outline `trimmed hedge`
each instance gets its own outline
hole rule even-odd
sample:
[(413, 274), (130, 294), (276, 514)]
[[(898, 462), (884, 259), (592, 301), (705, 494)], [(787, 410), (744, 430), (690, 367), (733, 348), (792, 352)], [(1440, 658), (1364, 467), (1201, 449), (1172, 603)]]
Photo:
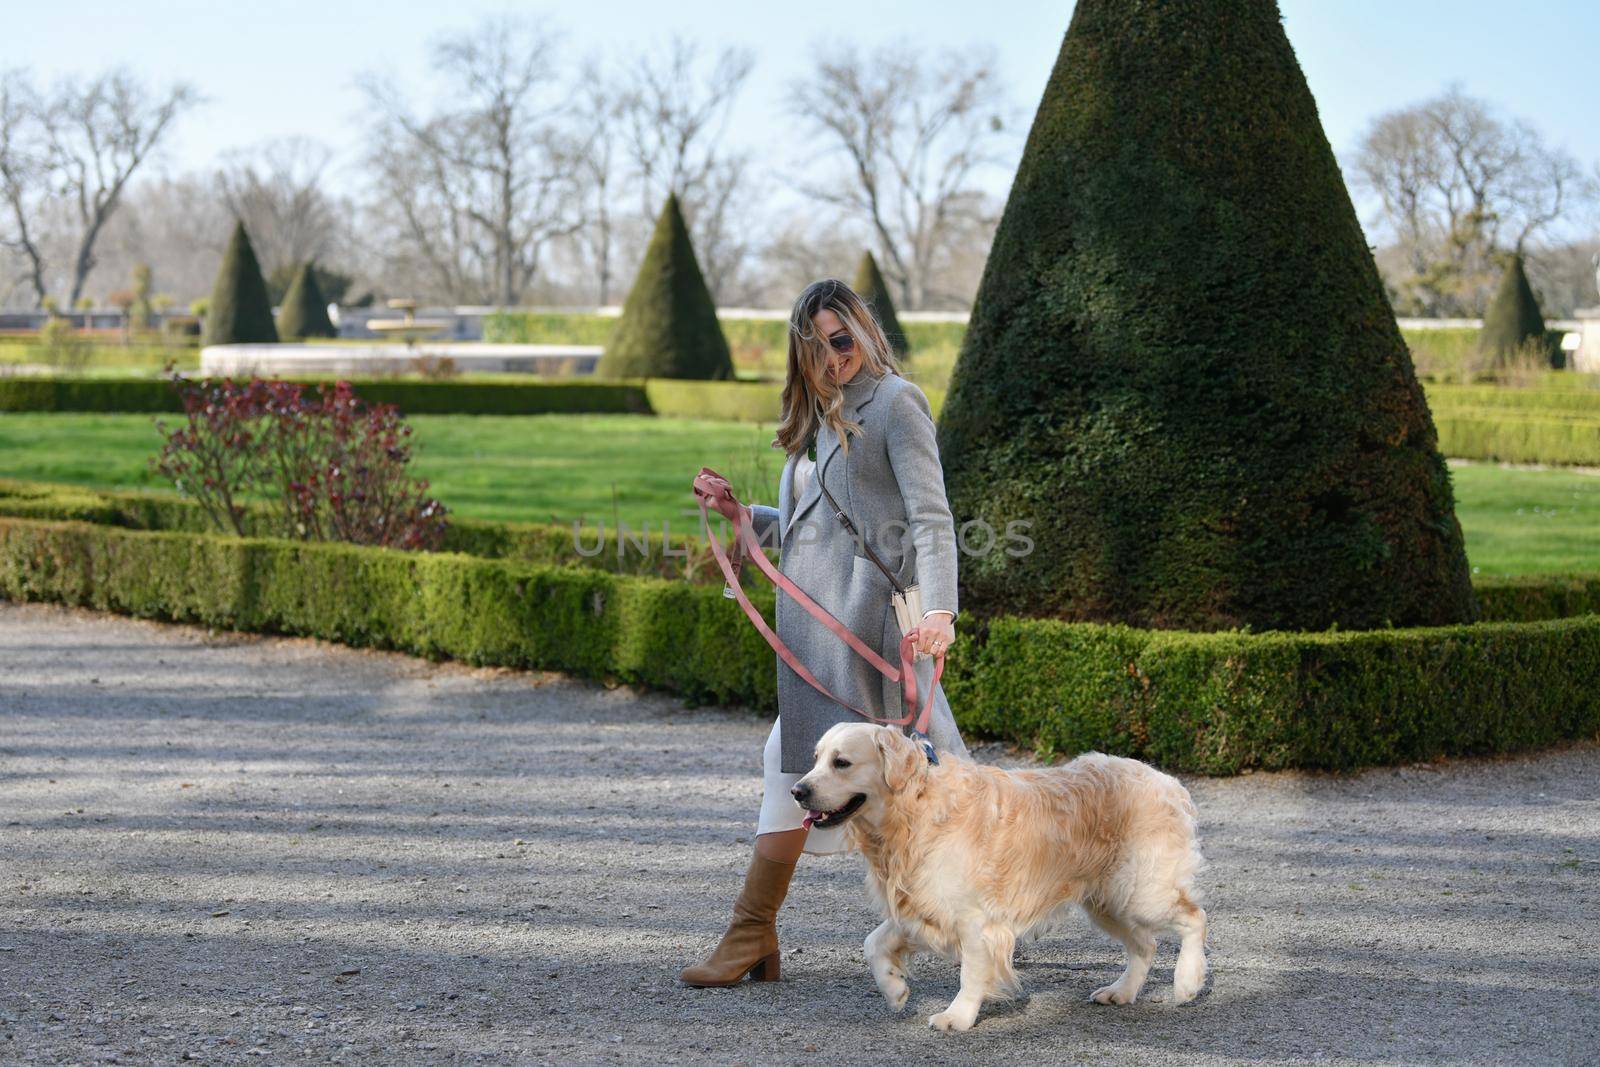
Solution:
[(1547, 355), (1551, 353), (1547, 343), (1544, 317), (1526, 275), (1523, 255), (1514, 252), (1507, 260), (1501, 282), (1485, 311), (1478, 342), (1478, 351), (1498, 364), (1509, 362), (1526, 342), (1534, 342), (1544, 348)]
[(1600, 615), (1561, 620), (1342, 633), (1192, 633), (1008, 618), (994, 620), (984, 643), (947, 682), (947, 694), (964, 727), (1028, 742), (1044, 754), (1069, 754), (1089, 749), (1131, 754), (1172, 769), (1220, 775), (1250, 769), (1307, 768), (1337, 770), (1442, 757), (1504, 753), (1600, 735)]
[[(536, 312), (497, 312), (485, 318), (484, 341), (503, 343), (604, 344), (617, 320), (613, 317), (584, 313)], [(782, 371), (787, 351), (787, 319), (718, 317), (737, 364), (762, 364)], [(967, 327), (963, 322), (901, 321), (901, 326), (920, 366), (931, 357), (953, 359)]]
[(1587, 377), (1567, 376), (1570, 380), (1554, 381), (1530, 389), (1488, 385), (1430, 385), (1427, 392), (1444, 453), (1453, 457), (1530, 463), (1600, 465), (1600, 391)]
[[(131, 529), (202, 533), (208, 531), (208, 520), (198, 505), (191, 500), (171, 493), (101, 490), (70, 485), (0, 480), (0, 516), (47, 521), (71, 521)], [(245, 517), (246, 529), (252, 529), (253, 517), (249, 513)]]
[(1459, 379), (1471, 375), (1479, 362), (1476, 353), (1479, 329), (1470, 327), (1433, 327), (1421, 329), (1405, 329), (1401, 331), (1419, 376), (1429, 375)]
[(781, 408), (782, 384), (776, 383), (722, 381), (697, 381), (678, 379), (653, 378), (647, 381), (644, 386), (651, 413), (660, 416), (747, 422), (776, 422)]
[(285, 294), (276, 324), (279, 335), (285, 341), (310, 337), (335, 338), (339, 335), (328, 314), (326, 300), (317, 281), (317, 273), (313, 262), (307, 261), (298, 267)]
[[(478, 664), (554, 670), (665, 688), (691, 699), (775, 708), (776, 686), (770, 651), (742, 614), (727, 612), (718, 587), (443, 553), (408, 553), (350, 545), (233, 538), (206, 534), (137, 531), (85, 524), (0, 519), (0, 598), (64, 603), (137, 616), (262, 633), (292, 634)], [(755, 589), (750, 594), (771, 617), (772, 591)]]
[(1600, 419), (1600, 377), (1572, 375), (1573, 384), (1551, 382), (1534, 387), (1524, 388), (1493, 385), (1459, 385), (1429, 384), (1425, 391), (1430, 406), (1435, 412), (1466, 408), (1502, 410), (1506, 413), (1537, 415), (1587, 415)]
[[(668, 544), (662, 530), (630, 531), (619, 552), (617, 530), (581, 529), (576, 539), (571, 524), (532, 524), (453, 518), (446, 528), (443, 551), (483, 557), (549, 565), (580, 566), (622, 574), (683, 578), (686, 552), (703, 561), (698, 570), (706, 582), (714, 581), (715, 564), (705, 559), (701, 540), (677, 532)], [(166, 492), (111, 490), (0, 479), (0, 516), (49, 521), (72, 521), (144, 531), (214, 533), (205, 514), (193, 499)], [(272, 511), (266, 504), (249, 504), (242, 521), (246, 532), (253, 535), (270, 536)]]
[(697, 380), (733, 380), (736, 376), (727, 339), (722, 331), (716, 308), (699, 266), (676, 193), (671, 192), (663, 206), (636, 277), (597, 365), (597, 373), (614, 377), (662, 377)]
[(57, 377), (25, 378), (0, 378), (0, 412), (28, 412), (157, 413), (182, 411), (181, 401), (167, 382), (155, 379), (112, 379)]
[(1279, 629), (1461, 623), (1475, 618), (1469, 572), (1447, 468), (1420, 385), (1312, 97), (1273, 0), (1078, 0), (1032, 126), (986, 263), (937, 433), (949, 503), (957, 524), (1032, 522), (1029, 536), (1050, 549), (1025, 555), (993, 552), (962, 567), (961, 602), (971, 611), (1196, 630)]
[[(1142, 757), (1176, 771), (1221, 774), (1289, 767), (1338, 769), (1449, 756), (1507, 752), (1600, 735), (1600, 617), (1353, 633), (1189, 633), (999, 617), (981, 624), (965, 614), (943, 677), (962, 728), (1027, 744), (1048, 755), (1092, 748)], [(294, 634), (471, 663), (563, 671), (661, 688), (695, 702), (743, 703), (770, 715), (776, 708), (774, 657), (758, 633), (714, 586), (440, 553), (426, 554), (335, 544), (315, 544), (0, 518), (0, 597), (52, 602), (252, 632)], [(771, 620), (774, 591), (752, 587), (751, 597)]]
[[(640, 380), (470, 381), (436, 381), (384, 378), (362, 379), (349, 379), (363, 400), (396, 404), (404, 414), (536, 415), (541, 414), (637, 414), (753, 422), (776, 422), (783, 387), (779, 383), (653, 379)], [(0, 378), (0, 412), (181, 413), (181, 402), (167, 381), (160, 379), (50, 377)], [(945, 391), (931, 388), (924, 390), (937, 417)]]
[(1474, 582), (1474, 591), (1484, 620), (1521, 622), (1568, 618), (1588, 614), (1600, 614), (1600, 574), (1552, 574), (1548, 575), (1477, 578)]
[(857, 294), (872, 310), (898, 358), (905, 361), (910, 352), (909, 344), (897, 316), (892, 297), (874, 256), (870, 250), (864, 250), (851, 286)]
[[(439, 414), (525, 415), (567, 413), (649, 414), (651, 410), (644, 385), (638, 382), (578, 380), (499, 382), (351, 378), (351, 382), (364, 401), (394, 403), (407, 415)], [(0, 411), (126, 413), (182, 413), (181, 401), (168, 382), (161, 379), (37, 378), (0, 378)]]
[(1536, 415), (1501, 409), (1443, 408), (1435, 410), (1434, 419), (1444, 453), (1455, 458), (1558, 465), (1600, 465), (1600, 418), (1577, 415)]
[[(1489, 358), (1479, 351), (1480, 328), (1447, 326), (1403, 329), (1402, 334), (1411, 353), (1418, 377), (1453, 382), (1493, 380), (1497, 373)], [(1545, 339), (1551, 352), (1559, 352), (1564, 330), (1546, 330)]]
[(279, 339), (272, 313), (272, 305), (256, 254), (241, 219), (237, 221), (215, 279), (205, 318), (205, 345), (244, 343), (276, 343)]
[[(778, 383), (698, 382), (651, 378), (645, 385), (651, 412), (659, 416), (754, 422), (776, 422), (781, 406), (782, 385)], [(929, 400), (933, 416), (936, 420), (945, 398), (945, 390), (927, 387), (924, 391)]]
[(483, 339), (487, 343), (592, 345), (603, 345), (616, 325), (616, 317), (582, 312), (524, 312), (503, 310), (491, 313), (484, 318)]
[[(510, 523), (457, 518), (448, 525), (443, 550), (485, 558), (560, 566), (582, 566), (611, 572), (683, 580), (687, 566), (691, 580), (716, 584), (721, 581), (701, 539), (679, 533), (672, 538), (670, 557), (661, 530), (644, 537), (632, 534), (619, 554), (615, 529), (606, 532), (602, 544), (595, 529), (581, 531), (582, 552), (575, 545), (571, 525)], [(206, 516), (193, 500), (167, 492), (112, 490), (0, 479), (0, 516), (56, 522), (82, 522), (143, 531), (211, 533)], [(1600, 612), (1600, 574), (1554, 574), (1510, 577), (1481, 576), (1474, 579), (1474, 589), (1484, 621), (1536, 621)], [(244, 520), (248, 533), (265, 533), (264, 505), (253, 505)]]

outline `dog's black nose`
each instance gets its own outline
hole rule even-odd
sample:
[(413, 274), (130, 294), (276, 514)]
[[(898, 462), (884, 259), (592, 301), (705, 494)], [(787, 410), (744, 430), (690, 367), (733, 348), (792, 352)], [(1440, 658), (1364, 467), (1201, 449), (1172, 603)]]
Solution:
[(808, 802), (811, 796), (812, 790), (808, 785), (802, 783), (794, 786), (791, 790), (791, 794), (797, 802), (804, 804)]

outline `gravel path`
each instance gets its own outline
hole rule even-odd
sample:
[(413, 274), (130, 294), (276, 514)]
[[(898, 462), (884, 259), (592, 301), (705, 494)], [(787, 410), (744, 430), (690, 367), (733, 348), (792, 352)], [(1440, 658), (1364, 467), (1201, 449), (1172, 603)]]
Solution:
[[(547, 675), (469, 668), (296, 640), (216, 634), (53, 608), (0, 603), (0, 1062), (852, 1064), (901, 1063), (1593, 1063), (1600, 1055), (1600, 747), (1583, 746), (1534, 758), (1406, 768), (1342, 777), (1277, 774), (1189, 782), (1203, 817), (1213, 982), (1192, 1006), (1093, 1007), (1085, 996), (1121, 971), (1117, 948), (1081, 923), (1032, 947), (1021, 965), (1028, 999), (987, 1008), (967, 1035), (938, 1034), (924, 1024), (955, 993), (956, 967), (920, 959), (907, 1014), (890, 1016), (861, 962), (860, 941), (872, 925), (858, 856), (805, 857), (780, 920), (785, 981), (721, 991), (680, 988), (675, 973), (716, 941), (747, 861), (759, 792), (759, 750), (769, 724), (749, 715)], [(1146, 994), (1169, 990), (1174, 949), (1165, 945)], [(1015, 766), (1029, 761), (999, 746), (981, 747), (979, 757)]]

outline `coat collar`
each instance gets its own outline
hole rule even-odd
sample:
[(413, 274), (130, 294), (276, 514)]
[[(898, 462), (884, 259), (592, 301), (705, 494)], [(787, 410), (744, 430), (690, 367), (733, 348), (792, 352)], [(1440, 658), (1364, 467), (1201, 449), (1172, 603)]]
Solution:
[[(840, 449), (839, 441), (829, 427), (818, 430), (818, 445), (816, 467), (807, 483), (803, 498), (796, 503), (784, 528), (785, 536), (794, 522), (804, 515), (821, 496), (821, 475), (828, 463)], [(861, 370), (841, 387), (844, 394), (843, 413), (852, 417), (870, 402), (888, 375), (887, 370), (871, 377)], [(784, 476), (792, 495), (793, 469), (798, 459), (798, 452), (786, 465)]]
[(883, 372), (871, 377), (864, 370), (858, 372), (841, 387), (844, 395), (844, 403), (847, 408), (858, 408), (870, 401), (887, 374)]

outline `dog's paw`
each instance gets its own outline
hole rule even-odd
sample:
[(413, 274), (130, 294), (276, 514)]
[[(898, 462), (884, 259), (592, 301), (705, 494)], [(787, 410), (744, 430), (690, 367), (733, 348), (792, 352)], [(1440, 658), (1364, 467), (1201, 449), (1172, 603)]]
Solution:
[(1133, 1003), (1135, 997), (1128, 993), (1117, 984), (1112, 984), (1097, 989), (1088, 997), (1091, 1002), (1104, 1005), (1121, 1005)]
[(898, 975), (891, 975), (878, 983), (880, 991), (891, 1011), (898, 1013), (904, 1008), (908, 1000), (910, 991), (908, 983)]
[(975, 1017), (963, 1012), (952, 1010), (947, 1010), (930, 1017), (928, 1021), (930, 1027), (943, 1031), (963, 1032), (969, 1029), (975, 1021)]
[(1206, 982), (1207, 973), (1206, 962), (1203, 956), (1185, 958), (1181, 954), (1175, 971), (1172, 1003), (1177, 1004), (1184, 1004), (1193, 1000), (1202, 990)]

